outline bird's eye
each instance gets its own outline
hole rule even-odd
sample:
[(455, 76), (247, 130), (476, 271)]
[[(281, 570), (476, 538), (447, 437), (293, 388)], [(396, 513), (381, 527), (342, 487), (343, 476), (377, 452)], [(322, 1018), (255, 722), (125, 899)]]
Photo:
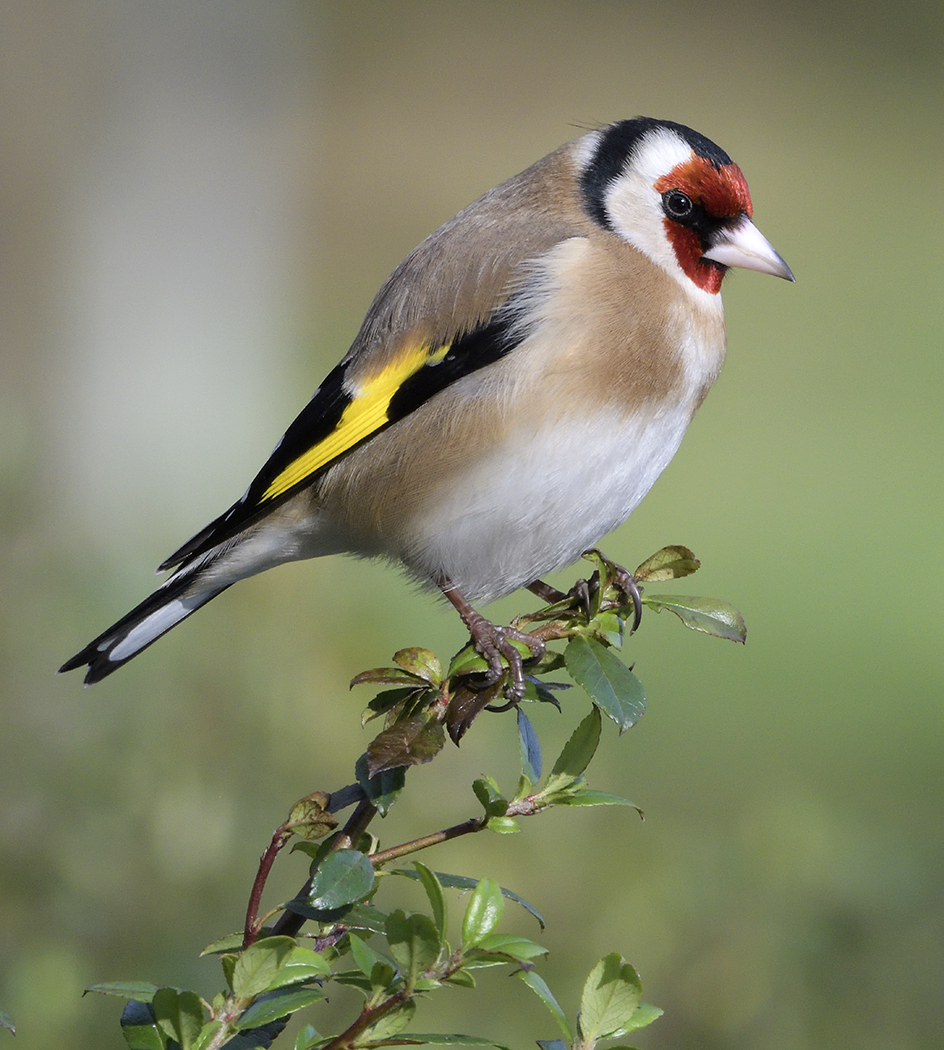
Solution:
[(662, 194), (663, 209), (668, 217), (677, 221), (683, 221), (691, 217), (694, 210), (694, 205), (690, 197), (678, 189), (671, 189)]

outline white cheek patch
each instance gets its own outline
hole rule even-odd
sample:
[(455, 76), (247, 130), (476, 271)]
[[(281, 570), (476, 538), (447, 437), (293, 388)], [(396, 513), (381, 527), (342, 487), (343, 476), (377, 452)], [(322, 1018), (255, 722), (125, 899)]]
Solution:
[(613, 228), (618, 235), (675, 278), (688, 293), (698, 299), (708, 298), (710, 294), (699, 288), (684, 272), (666, 235), (661, 197), (655, 188), (655, 183), (679, 165), (692, 159), (692, 148), (669, 129), (659, 128), (647, 133), (631, 156), (623, 173), (611, 183), (605, 194), (604, 205)]

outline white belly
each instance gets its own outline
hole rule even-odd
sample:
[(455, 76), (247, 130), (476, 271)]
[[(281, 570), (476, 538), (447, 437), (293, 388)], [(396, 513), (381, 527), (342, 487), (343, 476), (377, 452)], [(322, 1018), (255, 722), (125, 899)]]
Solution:
[(556, 568), (569, 564), (629, 517), (674, 455), (691, 418), (693, 406), (686, 404), (641, 420), (628, 420), (621, 412), (589, 422), (585, 417), (559, 421), (519, 442), (510, 440), (491, 456), (474, 464), (460, 484), (454, 484), (435, 501), (435, 512), (424, 522), (405, 560), (416, 574), (428, 579), (444, 573), (470, 601), (490, 601), (509, 593)]

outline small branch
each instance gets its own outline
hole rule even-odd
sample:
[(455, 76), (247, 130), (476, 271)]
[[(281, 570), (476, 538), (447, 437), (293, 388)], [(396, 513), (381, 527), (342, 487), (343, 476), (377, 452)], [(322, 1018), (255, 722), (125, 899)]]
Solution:
[(333, 846), (333, 850), (354, 848), (361, 836), (366, 830), (372, 820), (376, 816), (378, 811), (368, 799), (364, 798), (359, 803)]
[[(370, 860), (375, 867), (418, 851), (464, 835), (481, 831), (487, 828), (488, 816), (473, 818), (448, 828), (375, 853), (370, 855)], [(534, 797), (530, 796), (510, 803), (504, 815), (510, 817), (521, 817), (534, 815), (540, 811), (542, 807), (534, 802)]]
[[(325, 1045), (321, 1050), (348, 1050), (363, 1032), (385, 1015), (404, 1003), (413, 999), (416, 994), (415, 990), (409, 987), (405, 987), (373, 1008), (365, 1008), (357, 1019), (341, 1034)], [(457, 949), (444, 964), (438, 967), (432, 967), (420, 975), (423, 979), (443, 981), (449, 978), (462, 967), (463, 957), (461, 951)], [(383, 1040), (394, 1045), (393, 1040)]]
[(402, 989), (375, 1007), (363, 1010), (359, 1017), (342, 1033), (325, 1045), (321, 1050), (347, 1050), (365, 1030), (387, 1013), (411, 998), (406, 989)]
[(361, 801), (364, 797), (364, 792), (360, 785), (356, 783), (344, 787), (334, 792), (330, 793), (328, 805), (326, 807), (327, 811), (331, 813), (335, 813), (357, 802)]
[(372, 864), (376, 867), (395, 859), (461, 836), (483, 830), (487, 826), (484, 818), (472, 818), (467, 821), (451, 827), (372, 854), (370, 858)]
[[(377, 813), (377, 809), (366, 799), (362, 799), (333, 844), (331, 851), (351, 848), (359, 839)], [(296, 936), (307, 919), (303, 916), (286, 910), (272, 928), (272, 936)], [(296, 896), (301, 898), (307, 896), (313, 879), (310, 875)]]
[(261, 926), (257, 920), (258, 912), (265, 884), (277, 855), (290, 839), (292, 834), (283, 823), (275, 832), (269, 845), (262, 855), (249, 900), (244, 927), (243, 950), (247, 948), (257, 940)]

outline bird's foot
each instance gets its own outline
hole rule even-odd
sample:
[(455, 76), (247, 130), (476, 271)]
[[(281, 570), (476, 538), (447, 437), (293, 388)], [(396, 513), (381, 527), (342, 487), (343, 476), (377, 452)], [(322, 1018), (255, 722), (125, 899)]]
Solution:
[[(589, 621), (593, 615), (592, 599), (599, 592), (601, 584), (601, 570), (595, 570), (589, 579), (578, 579), (568, 593), (562, 592), (538, 579), (527, 585), (527, 589), (551, 606), (566, 601), (575, 609), (579, 609)], [(633, 605), (633, 619), (630, 633), (634, 633), (641, 623), (642, 611), (641, 593), (635, 577), (623, 567), (602, 557), (599, 552), (589, 552), (597, 554), (606, 568), (606, 585), (615, 588), (621, 598), (620, 605)]]
[(640, 625), (642, 617), (642, 600), (639, 586), (634, 576), (622, 566), (612, 563), (613, 575), (612, 581), (614, 585), (622, 594), (627, 604), (632, 604), (634, 612), (633, 623), (629, 634), (634, 633)]
[(477, 612), (450, 583), (440, 584), (443, 592), (456, 609), (469, 632), (475, 648), (486, 661), (488, 668), (481, 686), (483, 690), (495, 685), (505, 676), (507, 662), (507, 679), (503, 692), (508, 703), (499, 707), (488, 707), (494, 711), (502, 711), (518, 704), (525, 694), (524, 658), (518, 646), (526, 648), (530, 655), (527, 659), (537, 659), (544, 655), (545, 645), (543, 640), (509, 626), (496, 625)]

